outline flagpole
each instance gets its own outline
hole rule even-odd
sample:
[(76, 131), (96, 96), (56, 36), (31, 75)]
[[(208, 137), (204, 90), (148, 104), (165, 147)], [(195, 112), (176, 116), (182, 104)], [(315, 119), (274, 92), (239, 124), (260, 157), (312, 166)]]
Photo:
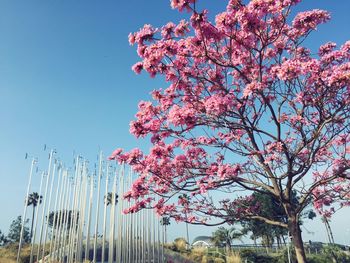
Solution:
[(68, 221), (69, 219), (69, 209), (72, 198), (74, 187), (74, 178), (71, 178), (71, 180), (68, 184), (68, 190), (67, 195), (66, 206), (65, 204), (66, 209), (64, 213), (62, 237), (61, 242), (62, 243), (61, 247), (62, 247), (60, 255), (60, 260), (62, 260), (64, 261), (65, 256), (66, 258), (67, 247), (67, 243), (66, 245), (67, 240), (69, 237)]
[(119, 174), (119, 183), (120, 181), (119, 190), (120, 188), (118, 195), (119, 193), (118, 209), (119, 207), (118, 220), (118, 241), (119, 246), (116, 248), (119, 262), (122, 262), (124, 249), (124, 228), (124, 217), (122, 211), (123, 211), (123, 207), (124, 199), (123, 201), (124, 189), (124, 169), (125, 167), (123, 162)]
[(54, 150), (51, 150), (49, 156), (49, 164), (48, 168), (46, 181), (45, 188), (45, 193), (43, 198), (44, 200), (42, 215), (41, 220), (41, 225), (39, 237), (39, 241), (37, 253), (37, 260), (41, 259), (40, 258), (40, 252), (41, 244), (43, 236), (44, 224), (44, 220), (46, 205), (48, 186), (50, 181), (50, 177), (52, 161), (53, 157)]
[(79, 162), (77, 166), (77, 174), (78, 178), (77, 180), (78, 188), (76, 194), (76, 198), (73, 215), (73, 224), (72, 247), (72, 253), (71, 251), (72, 258), (72, 262), (77, 262), (78, 255), (77, 251), (78, 249), (79, 235), (80, 237), (79, 231), (80, 231), (79, 227), (81, 219), (81, 202), (82, 190), (83, 190), (82, 186), (82, 182), (81, 163)]
[(66, 197), (68, 181), (68, 175), (66, 170), (63, 170), (62, 172), (62, 176), (63, 180), (60, 193), (60, 199), (58, 207), (58, 210), (55, 212), (58, 213), (58, 218), (57, 225), (55, 231), (55, 238), (53, 244), (53, 250), (55, 254), (54, 259), (57, 260), (58, 260), (59, 254), (59, 249), (57, 250), (56, 251), (57, 245), (56, 245), (59, 241), (60, 243), (60, 238), (61, 234), (60, 233), (62, 221), (63, 212), (65, 197)]
[[(36, 212), (35, 219), (35, 223), (33, 232), (33, 236), (30, 238), (32, 239), (31, 244), (30, 261), (30, 263), (33, 263), (33, 258), (34, 248), (36, 237), (36, 233), (38, 221), (38, 217), (40, 209), (39, 209), (40, 208), (39, 206)], [(45, 173), (43, 172), (42, 171), (41, 175), (39, 191), (39, 205), (40, 207), (40, 203), (42, 191), (42, 187), (44, 179), (44, 177)]]
[(105, 188), (104, 201), (104, 205), (103, 222), (103, 229), (102, 238), (103, 236), (102, 243), (102, 257), (101, 262), (104, 263), (105, 259), (105, 250), (106, 232), (106, 225), (107, 207), (107, 201), (106, 199), (108, 195), (108, 191), (109, 173), (109, 165), (107, 162), (106, 173)]
[(108, 263), (112, 263), (114, 259), (114, 248), (115, 228), (115, 213), (116, 193), (117, 175), (117, 171), (115, 171), (113, 183), (112, 194), (112, 202), (110, 212), (110, 225), (109, 246), (109, 250)]
[(61, 183), (63, 183), (62, 168), (62, 164), (60, 164), (59, 169), (58, 180), (58, 184), (56, 190), (54, 208), (54, 216), (52, 230), (52, 235), (50, 243), (50, 245), (49, 254), (51, 259), (52, 255), (53, 241), (54, 241), (56, 237), (54, 232), (56, 232), (57, 224), (57, 209), (58, 199), (58, 195), (61, 189)]
[(94, 184), (93, 180), (93, 176), (91, 174), (90, 179), (90, 192), (89, 201), (88, 214), (88, 218), (86, 232), (87, 230), (86, 236), (85, 253), (85, 261), (89, 260), (90, 248), (90, 237), (91, 219), (92, 208), (93, 192), (93, 184)]
[(45, 257), (46, 243), (48, 233), (49, 217), (50, 213), (51, 199), (52, 201), (53, 184), (55, 179), (56, 171), (56, 160), (55, 160), (52, 173), (52, 177), (51, 181), (49, 197), (47, 209), (46, 214), (46, 222), (44, 234), (43, 247), (43, 252), (42, 250), (43, 256), (44, 257)]
[(29, 193), (31, 186), (32, 177), (33, 171), (34, 166), (36, 161), (35, 158), (33, 158), (31, 164), (29, 176), (29, 183), (28, 181), (26, 196), (25, 201), (24, 210), (22, 218), (22, 222), (20, 234), (19, 247), (18, 246), (17, 257), (16, 262), (19, 263), (20, 254), (22, 245), (23, 234), (24, 230), (24, 226), (26, 218), (27, 209), (28, 205)]
[(79, 187), (79, 176), (78, 172), (79, 162), (79, 156), (76, 156), (76, 161), (74, 173), (75, 174), (74, 183), (73, 197), (71, 205), (70, 215), (69, 222), (69, 228), (68, 249), (68, 262), (72, 262), (73, 260), (73, 253), (72, 255), (73, 248), (72, 250), (74, 240), (75, 226), (75, 212), (77, 199), (77, 195)]
[(88, 179), (87, 174), (86, 161), (85, 160), (82, 164), (81, 170), (82, 178), (82, 192), (80, 198), (80, 211), (79, 220), (78, 231), (77, 252), (77, 256), (78, 254), (77, 260), (78, 262), (82, 262), (83, 242), (84, 229), (84, 225), (86, 210), (86, 203), (88, 188)]
[(93, 259), (93, 263), (96, 263), (97, 241), (98, 228), (99, 216), (100, 197), (100, 191), (102, 172), (102, 152), (100, 152), (99, 159), (99, 166), (98, 177), (97, 196), (96, 200), (97, 198), (95, 221), (95, 231), (94, 242)]

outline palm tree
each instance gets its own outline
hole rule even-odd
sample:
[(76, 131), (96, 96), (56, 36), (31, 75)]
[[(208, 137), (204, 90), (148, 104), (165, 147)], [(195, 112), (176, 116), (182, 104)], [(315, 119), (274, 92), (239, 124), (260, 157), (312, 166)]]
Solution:
[(232, 241), (236, 239), (242, 240), (241, 239), (241, 238), (244, 234), (244, 233), (240, 231), (233, 227), (232, 227), (228, 229), (224, 227), (219, 227), (217, 230), (212, 233), (212, 239), (216, 246), (225, 245), (228, 252), (229, 250), (230, 252)]
[[(108, 192), (106, 196), (104, 198), (105, 201), (107, 206), (111, 205), (113, 202), (113, 194), (112, 192)], [(118, 196), (119, 198), (118, 194), (115, 194), (115, 204), (119, 203), (118, 202)]]
[(167, 226), (170, 225), (170, 217), (165, 217), (165, 216), (161, 218), (160, 223), (160, 224), (164, 226), (165, 244), (166, 242), (167, 244)]
[(34, 193), (29, 194), (28, 199), (27, 206), (33, 206), (32, 213), (31, 229), (30, 234), (31, 239), (32, 237), (34, 221), (35, 210), (38, 205), (42, 203), (42, 195), (38, 196), (40, 195), (36, 192), (32, 192)]

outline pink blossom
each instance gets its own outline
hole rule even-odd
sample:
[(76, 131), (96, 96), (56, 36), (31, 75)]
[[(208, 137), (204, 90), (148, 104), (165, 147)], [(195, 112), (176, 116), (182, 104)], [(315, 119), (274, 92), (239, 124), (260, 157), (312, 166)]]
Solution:
[(117, 149), (112, 152), (112, 154), (107, 158), (110, 160), (115, 160), (117, 157), (118, 156), (123, 152), (123, 149), (121, 148), (117, 148)]
[(195, 0), (171, 0), (171, 7), (174, 9), (178, 9), (179, 11), (183, 11), (185, 9), (189, 11), (190, 11), (190, 4), (196, 3), (195, 2)]
[(140, 74), (143, 68), (143, 63), (141, 62), (139, 62), (135, 64), (132, 66), (132, 69), (135, 73)]
[(330, 19), (330, 15), (327, 11), (316, 9), (315, 10), (303, 12), (298, 13), (296, 17), (294, 19), (292, 24), (293, 26), (297, 31), (298, 36), (304, 35), (310, 30), (315, 30), (317, 26), (318, 25), (326, 22)]

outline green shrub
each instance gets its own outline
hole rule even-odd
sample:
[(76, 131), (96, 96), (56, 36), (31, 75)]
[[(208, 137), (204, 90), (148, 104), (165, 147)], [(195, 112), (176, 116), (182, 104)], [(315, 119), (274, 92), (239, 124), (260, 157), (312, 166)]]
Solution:
[(330, 262), (334, 261), (338, 263), (346, 263), (350, 262), (350, 256), (338, 247), (336, 246), (326, 246), (325, 248), (324, 246), (322, 253), (323, 258), (325, 258)]
[[(278, 254), (276, 257), (276, 263), (288, 263), (288, 252), (287, 247), (280, 252)], [(291, 262), (296, 262), (296, 256), (295, 251), (291, 246), (289, 250), (289, 251), (291, 259)]]
[(240, 258), (241, 256), (243, 263), (246, 259), (248, 263), (278, 263), (277, 259), (274, 257), (264, 254), (258, 253), (253, 250), (249, 249), (244, 249), (240, 251)]

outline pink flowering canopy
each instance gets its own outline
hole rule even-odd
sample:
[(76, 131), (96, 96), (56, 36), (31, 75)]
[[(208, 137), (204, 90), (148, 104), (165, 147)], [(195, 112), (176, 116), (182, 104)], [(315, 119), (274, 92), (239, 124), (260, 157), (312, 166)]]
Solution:
[[(320, 25), (330, 19), (329, 13), (320, 9), (299, 13), (294, 18), (289, 15), (299, 0), (253, 0), (246, 4), (239, 0), (229, 0), (225, 11), (216, 15), (215, 21), (208, 20), (208, 10), (196, 10), (194, 0), (171, 0), (171, 7), (191, 14), (189, 21), (183, 20), (176, 24), (171, 21), (159, 29), (147, 24), (137, 32), (129, 35), (130, 45), (136, 45), (140, 61), (132, 67), (137, 74), (144, 70), (152, 77), (163, 75), (169, 86), (152, 92), (153, 100), (140, 102), (136, 119), (130, 123), (130, 132), (138, 138), (147, 136), (153, 144), (148, 154), (136, 149), (127, 152), (117, 149), (110, 158), (130, 165), (140, 175), (124, 197), (133, 200), (133, 205), (124, 212), (136, 212), (143, 208), (154, 208), (158, 214), (170, 216), (180, 221), (202, 224), (213, 224), (232, 221), (244, 217), (255, 218), (260, 206), (250, 206), (252, 192), (258, 191), (267, 192), (280, 200), (288, 213), (300, 214), (311, 199), (317, 211), (327, 216), (343, 205), (349, 205), (350, 101), (350, 40), (339, 47), (334, 43), (324, 43), (316, 54), (303, 45), (305, 38)], [(300, 199), (297, 205), (291, 203), (292, 191), (296, 191)], [(220, 200), (213, 198), (213, 191), (220, 191)]]

